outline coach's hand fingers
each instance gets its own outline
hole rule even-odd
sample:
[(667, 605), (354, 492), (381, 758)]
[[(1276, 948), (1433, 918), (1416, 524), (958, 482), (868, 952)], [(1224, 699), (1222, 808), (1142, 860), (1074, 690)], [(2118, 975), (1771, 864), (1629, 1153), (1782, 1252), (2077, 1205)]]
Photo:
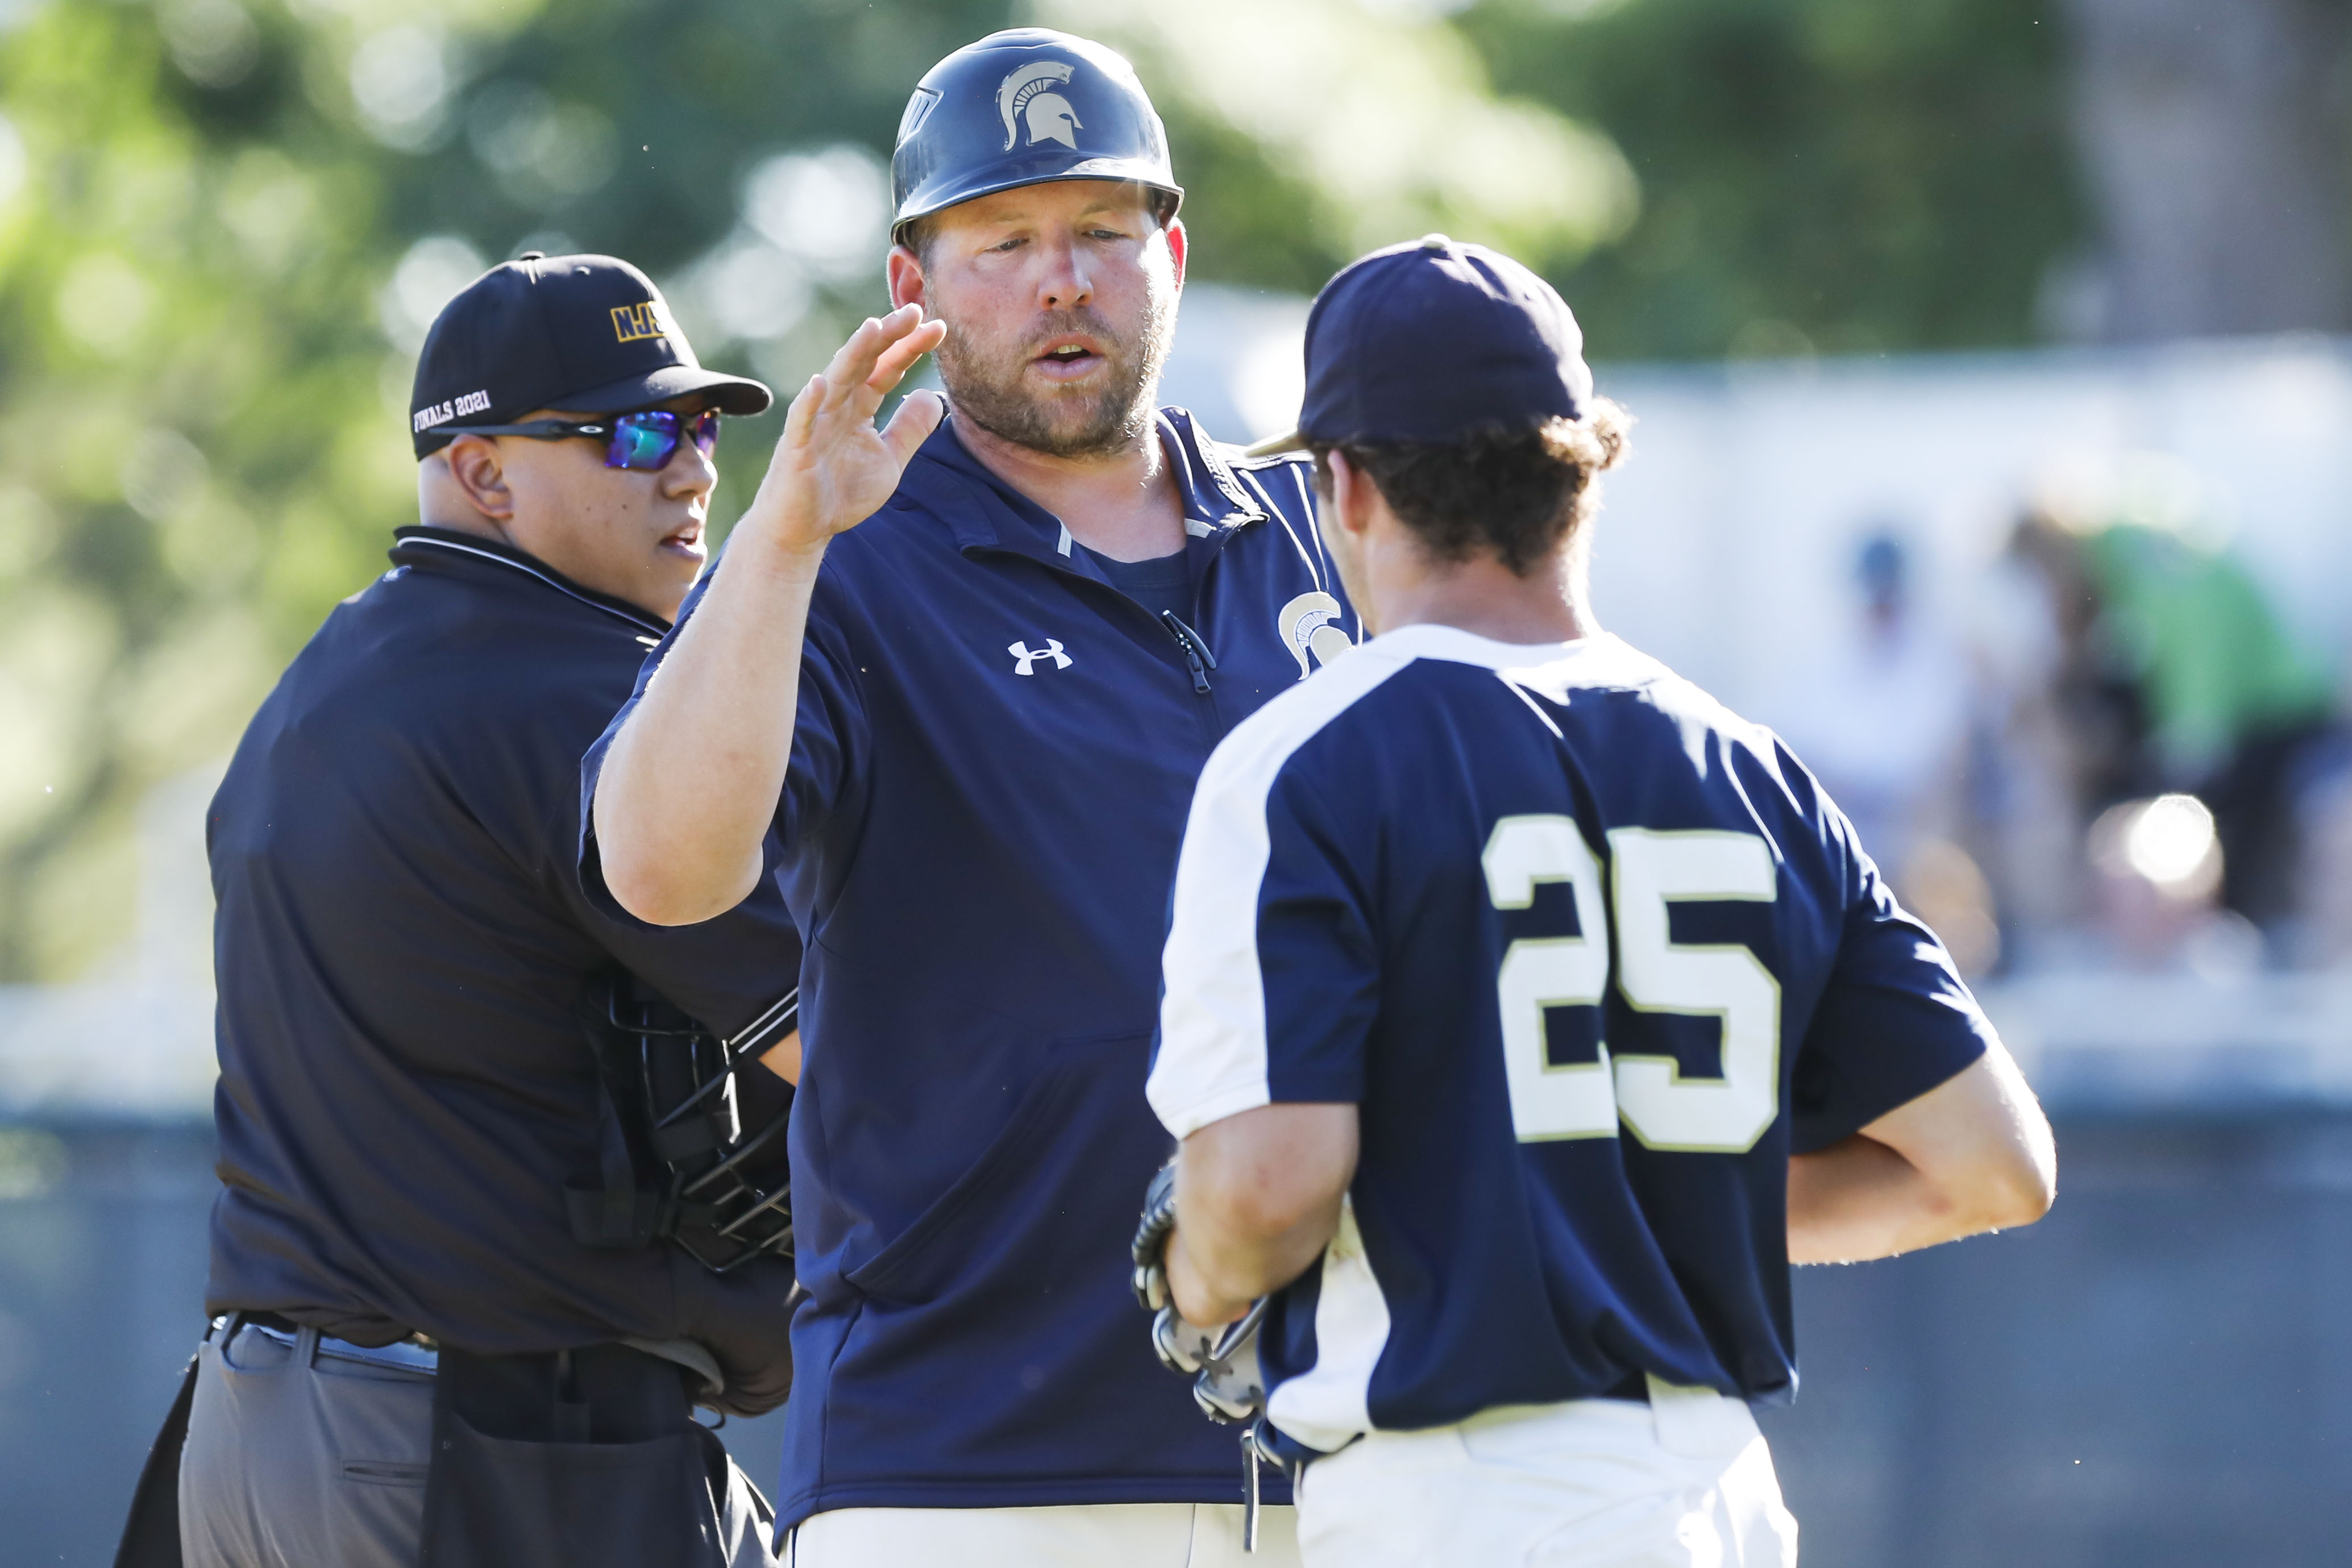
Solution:
[(895, 340), (902, 340), (919, 321), (919, 307), (910, 306), (884, 318), (866, 319), (834, 355), (824, 370), (814, 375), (792, 402), (778, 448), (778, 458), (803, 453), (831, 439), (831, 432), (823, 429), (845, 409), (856, 418), (869, 421), (879, 403), (879, 393), (869, 393), (868, 382), (877, 374), (883, 354)]
[(922, 322), (919, 308), (910, 306), (860, 324), (822, 372), (811, 378), (793, 401), (766, 476), (744, 518), (758, 532), (795, 551), (822, 548), (828, 538), (857, 524), (889, 498), (908, 459), (945, 415), (942, 400), (930, 393), (909, 397), (885, 430), (877, 430), (873, 418), (887, 391), (897, 384), (916, 360), (944, 335), (942, 325)]
[[(943, 326), (933, 331), (922, 321), (919, 305), (908, 305), (879, 318), (866, 319), (844, 344), (824, 370), (827, 408), (850, 408), (870, 420), (885, 392), (899, 379), (912, 361), (945, 334)], [(909, 337), (917, 339), (917, 347), (906, 347)]]
[(905, 331), (904, 320), (919, 308), (908, 307), (881, 318), (870, 318), (862, 322), (832, 358), (822, 373), (828, 403), (837, 405), (864, 387), (887, 345)]
[(936, 430), (946, 413), (945, 401), (937, 393), (925, 389), (909, 393), (882, 432), (882, 440), (902, 470), (919, 447)]
[[(919, 305), (908, 305), (883, 320), (887, 342), (866, 384), (879, 394), (888, 392), (923, 354), (932, 351), (944, 339), (947, 329), (943, 320), (922, 320)], [(902, 329), (899, 319), (907, 318)]]
[(813, 376), (791, 402), (772, 467), (788, 454), (804, 450), (810, 444), (816, 421), (825, 401), (826, 384), (824, 376), (821, 373)]

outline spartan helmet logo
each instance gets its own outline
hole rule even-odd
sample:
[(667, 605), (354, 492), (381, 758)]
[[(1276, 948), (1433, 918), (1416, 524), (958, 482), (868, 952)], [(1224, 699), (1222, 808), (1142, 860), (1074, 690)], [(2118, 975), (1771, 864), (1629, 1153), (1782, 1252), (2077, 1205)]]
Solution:
[(1007, 137), (1003, 151), (1013, 151), (1024, 122), (1028, 131), (1027, 145), (1033, 146), (1054, 140), (1076, 151), (1075, 131), (1083, 127), (1068, 99), (1048, 88), (1070, 81), (1075, 67), (1060, 61), (1040, 60), (1030, 63), (1008, 76), (999, 87), (998, 104)]
[(1339, 622), (1343, 612), (1337, 598), (1325, 591), (1309, 591), (1288, 601), (1278, 612), (1277, 622), (1286, 644), (1299, 665), (1299, 679), (1303, 680), (1318, 667), (1330, 664), (1356, 645)]

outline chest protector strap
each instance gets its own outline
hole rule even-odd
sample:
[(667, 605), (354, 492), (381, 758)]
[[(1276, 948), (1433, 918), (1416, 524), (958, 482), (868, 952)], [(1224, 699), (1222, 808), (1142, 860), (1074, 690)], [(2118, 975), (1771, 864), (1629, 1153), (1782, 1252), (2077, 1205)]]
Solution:
[[(572, 1235), (583, 1246), (630, 1249), (669, 1239), (720, 1274), (761, 1255), (793, 1256), (793, 1235), (785, 1134), (793, 1091), (758, 1064), (758, 1045), (724, 1042), (625, 971), (614, 969), (591, 981), (577, 1008), (599, 1080), (599, 1164), (595, 1180), (566, 1186), (565, 1199)], [(760, 1038), (773, 1040), (772, 1025)]]

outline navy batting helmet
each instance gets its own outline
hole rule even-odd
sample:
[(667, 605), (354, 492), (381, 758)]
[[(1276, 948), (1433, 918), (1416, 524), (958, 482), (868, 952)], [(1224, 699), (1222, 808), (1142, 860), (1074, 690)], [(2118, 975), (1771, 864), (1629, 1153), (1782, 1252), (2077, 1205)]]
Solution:
[(1183, 192), (1173, 181), (1163, 126), (1128, 60), (1105, 46), (1047, 28), (1020, 28), (995, 33), (946, 57), (920, 79), (902, 117), (893, 158), (894, 238), (902, 242), (910, 221), (995, 192), (1044, 183), (1082, 179), (1140, 183), (1160, 195), (1162, 222), (1173, 216)]

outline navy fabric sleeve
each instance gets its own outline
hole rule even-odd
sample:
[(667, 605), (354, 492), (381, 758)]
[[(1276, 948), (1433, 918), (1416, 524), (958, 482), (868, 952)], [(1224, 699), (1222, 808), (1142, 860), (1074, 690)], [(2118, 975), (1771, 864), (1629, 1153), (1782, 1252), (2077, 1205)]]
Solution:
[(581, 894), (603, 917), (626, 923), (634, 919), (611, 894), (603, 879), (600, 857), (594, 837), (593, 806), (601, 770), (614, 740), (636, 706), (659, 665), (700, 601), (713, 575), (707, 571), (689, 591), (671, 629), (643, 660), (629, 697), (581, 759), (577, 822), (577, 864)]
[(788, 835), (807, 831), (832, 810), (845, 785), (846, 761), (860, 737), (853, 662), (832, 619), (813, 603), (803, 658), (791, 759), (773, 828), (762, 843), (763, 874), (743, 903), (719, 917), (687, 927), (663, 928), (636, 919), (613, 898), (602, 877), (592, 810), (596, 784), (609, 747), (698, 604), (714, 574), (707, 572), (689, 594), (672, 630), (645, 659), (631, 697), (581, 761), (576, 889), (585, 915), (614, 958), (705, 1025), (731, 1037), (751, 1030), (746, 1045), (789, 1031), (794, 1017), (778, 1006), (797, 986), (802, 948), (779, 879)]
[(844, 804), (867, 750), (865, 715), (856, 658), (832, 595), (822, 580), (811, 608), (803, 645), (799, 696), (790, 758), (775, 823), (777, 839), (789, 852), (822, 830), (822, 824)]
[[(863, 752), (863, 711), (855, 677), (856, 666), (821, 579), (806, 631), (791, 758), (772, 832), (765, 850), (767, 870), (772, 873), (782, 854), (833, 810), (847, 788), (850, 758)], [(716, 572), (706, 572), (688, 596), (673, 628), (646, 657), (631, 696), (581, 760), (578, 865), (582, 892), (597, 910), (614, 919), (633, 921), (604, 885), (593, 831), (593, 802), (603, 764), (614, 738), (637, 705), (665, 657), (694, 613)]]
[(1365, 1043), (1378, 1007), (1379, 948), (1367, 914), (1368, 894), (1355, 868), (1372, 863), (1375, 821), (1351, 820), (1329, 809), (1304, 765), (1318, 750), (1310, 747), (1277, 777), (1266, 799), (1268, 859), (1259, 897), (1256, 944), (1265, 999), (1267, 1094), (1272, 1103), (1360, 1103), (1365, 1095)]
[[(1826, 1147), (1949, 1079), (1981, 1057), (1997, 1036), (1934, 933), (1901, 907), (1869, 860), (1856, 851), (1849, 862), (1852, 887), (1834, 968), (1815, 1009), (1796, 1064), (1792, 1098), (1792, 1151), (1802, 1154)], [(1850, 847), (1853, 830), (1840, 822)]]
[(710, 920), (686, 926), (661, 927), (589, 905), (578, 911), (584, 929), (614, 960), (698, 1022), (742, 1050), (762, 1051), (787, 1036), (798, 1022), (795, 999), (802, 957), (801, 940), (773, 870), (773, 839), (770, 834), (770, 869), (741, 904)]

